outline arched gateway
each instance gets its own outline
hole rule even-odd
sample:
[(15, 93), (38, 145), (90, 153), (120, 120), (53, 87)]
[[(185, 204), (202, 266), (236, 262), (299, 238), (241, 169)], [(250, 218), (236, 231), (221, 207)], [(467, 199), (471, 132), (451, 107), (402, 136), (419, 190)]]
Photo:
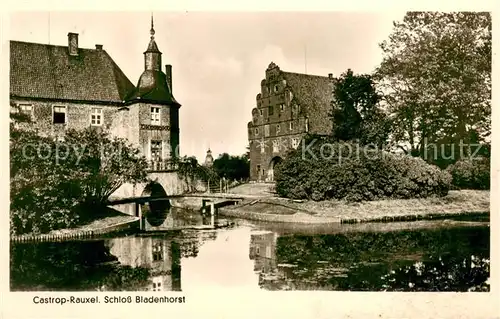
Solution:
[[(162, 225), (166, 219), (171, 207), (170, 200), (162, 200), (160, 201), (153, 201), (147, 202), (141, 205), (141, 210), (143, 215), (148, 223), (152, 226), (156, 227)], [(140, 197), (155, 197), (159, 198), (168, 196), (166, 192), (162, 185), (158, 183), (153, 181), (146, 185)]]
[(276, 156), (272, 158), (269, 164), (268, 172), (267, 181), (272, 182), (274, 181), (274, 173), (276, 168), (283, 160), (280, 156)]

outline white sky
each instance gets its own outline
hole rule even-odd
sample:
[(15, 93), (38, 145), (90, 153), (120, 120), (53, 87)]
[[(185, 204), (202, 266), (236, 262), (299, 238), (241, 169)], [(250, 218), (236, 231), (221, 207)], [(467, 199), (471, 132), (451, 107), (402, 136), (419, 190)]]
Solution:
[[(387, 38), (392, 29), (392, 21), (402, 19), (404, 12), (325, 12), (321, 13), (307, 12), (274, 13), (270, 12), (240, 13), (188, 12), (154, 13), (156, 41), (162, 54), (162, 64), (173, 64), (173, 94), (182, 105), (180, 113), (181, 155), (194, 155), (202, 162), (209, 146), (216, 157), (224, 151), (237, 156), (243, 154), (247, 145), (247, 122), (251, 120), (251, 112), (268, 64), (273, 61), (286, 71), (304, 73), (307, 65), (307, 73), (326, 76), (331, 72), (336, 76), (350, 68), (356, 73), (369, 73), (381, 62), (381, 53), (378, 44)], [(100, 43), (124, 72), (132, 83), (136, 84), (143, 69), (143, 54), (149, 42), (150, 12), (96, 13), (77, 13), (51, 12), (50, 17), (47, 12), (28, 13), (28, 12), (10, 14), (10, 40), (67, 45), (67, 32), (79, 32), (79, 47), (93, 48)]]

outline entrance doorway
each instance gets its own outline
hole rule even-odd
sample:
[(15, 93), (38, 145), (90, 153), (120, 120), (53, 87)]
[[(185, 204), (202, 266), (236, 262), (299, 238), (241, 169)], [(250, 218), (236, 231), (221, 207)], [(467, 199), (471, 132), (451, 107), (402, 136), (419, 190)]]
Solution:
[(272, 182), (274, 181), (274, 173), (276, 168), (283, 160), (281, 157), (277, 156), (273, 158), (272, 159), (270, 162), (268, 172), (267, 181)]

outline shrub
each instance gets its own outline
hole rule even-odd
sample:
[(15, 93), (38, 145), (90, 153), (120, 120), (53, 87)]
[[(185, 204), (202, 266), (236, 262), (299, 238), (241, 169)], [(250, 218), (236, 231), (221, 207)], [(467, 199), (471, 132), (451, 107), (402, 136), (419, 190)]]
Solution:
[(125, 183), (133, 183), (145, 181), (147, 164), (137, 149), (133, 147), (125, 140), (111, 137), (106, 133), (90, 129), (79, 131), (67, 130), (64, 142), (59, 142), (52, 138), (41, 136), (34, 130), (17, 125), (11, 125), (10, 148), (10, 218), (11, 234), (36, 233), (43, 233), (54, 229), (72, 227), (82, 221), (92, 219), (97, 209), (102, 208), (110, 195)]
[(446, 170), (451, 174), (453, 186), (462, 189), (490, 189), (490, 158), (481, 157), (480, 158), (470, 159), (463, 159), (458, 161), (454, 164), (450, 165)]
[(374, 149), (367, 149), (353, 143), (341, 143), (323, 139), (318, 141), (304, 153), (301, 149), (291, 152), (278, 168), (275, 174), (276, 180), (276, 191), (281, 196), (297, 199), (325, 200), (330, 199), (344, 199), (350, 201), (373, 200), (388, 198), (397, 198), (404, 199), (446, 195), (450, 187), (451, 176), (447, 173), (419, 158), (393, 154)]

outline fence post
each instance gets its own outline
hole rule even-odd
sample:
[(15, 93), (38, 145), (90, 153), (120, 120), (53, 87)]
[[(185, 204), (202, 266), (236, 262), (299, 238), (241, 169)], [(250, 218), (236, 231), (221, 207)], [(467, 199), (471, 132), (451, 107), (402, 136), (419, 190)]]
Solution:
[(215, 226), (215, 202), (212, 200), (210, 204), (211, 220), (211, 225), (214, 226)]

